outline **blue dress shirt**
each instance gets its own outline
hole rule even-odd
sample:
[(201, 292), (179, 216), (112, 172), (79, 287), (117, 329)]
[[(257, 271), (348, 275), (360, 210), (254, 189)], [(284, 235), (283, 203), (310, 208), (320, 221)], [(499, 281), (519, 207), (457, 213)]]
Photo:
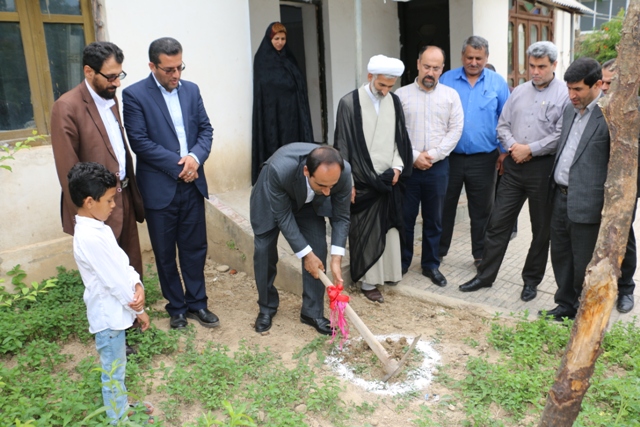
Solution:
[(510, 93), (507, 83), (500, 75), (490, 70), (485, 69), (472, 88), (462, 67), (445, 72), (440, 78), (440, 82), (456, 90), (460, 97), (464, 113), (464, 126), (461, 138), (452, 152), (462, 154), (490, 153), (500, 146), (497, 136), (496, 127), (503, 107)]

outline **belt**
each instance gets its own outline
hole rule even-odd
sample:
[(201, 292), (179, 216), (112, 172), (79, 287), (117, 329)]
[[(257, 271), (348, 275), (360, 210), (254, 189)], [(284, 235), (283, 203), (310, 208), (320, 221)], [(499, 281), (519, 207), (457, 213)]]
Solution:
[(562, 194), (567, 195), (568, 193), (568, 187), (563, 185), (562, 185), (556, 183), (556, 185), (558, 189)]

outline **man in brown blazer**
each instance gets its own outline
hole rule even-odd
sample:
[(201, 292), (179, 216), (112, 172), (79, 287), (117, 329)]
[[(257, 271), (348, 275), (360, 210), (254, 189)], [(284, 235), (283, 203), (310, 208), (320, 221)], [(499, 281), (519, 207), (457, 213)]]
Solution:
[(51, 138), (57, 172), (62, 189), (61, 204), (61, 212), (63, 231), (73, 236), (75, 217), (78, 210), (71, 200), (68, 190), (67, 173), (77, 162), (96, 162), (103, 165), (117, 176), (116, 206), (106, 223), (112, 228), (119, 245), (127, 254), (134, 269), (142, 276), (142, 262), (138, 232), (136, 222), (144, 221), (144, 210), (141, 196), (135, 179), (131, 154), (126, 142), (116, 96), (116, 91), (126, 74), (122, 71), (123, 53), (115, 44), (107, 42), (94, 42), (85, 47), (83, 54), (83, 67), (85, 80), (77, 86), (64, 94), (54, 103), (51, 116)]

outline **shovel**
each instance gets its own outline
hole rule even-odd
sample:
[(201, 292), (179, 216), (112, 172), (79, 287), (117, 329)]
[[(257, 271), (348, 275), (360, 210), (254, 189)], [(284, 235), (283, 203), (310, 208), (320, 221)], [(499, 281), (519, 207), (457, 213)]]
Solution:
[[(401, 372), (409, 357), (421, 337), (421, 334), (415, 338), (407, 351), (400, 361), (391, 358), (383, 346), (375, 337), (369, 329), (351, 307), (349, 304), (346, 303), (345, 312), (351, 323), (358, 331), (381, 362), (386, 373), (381, 381), (386, 382), (391, 378)], [(333, 285), (325, 273), (319, 270), (319, 278), (327, 288)]]

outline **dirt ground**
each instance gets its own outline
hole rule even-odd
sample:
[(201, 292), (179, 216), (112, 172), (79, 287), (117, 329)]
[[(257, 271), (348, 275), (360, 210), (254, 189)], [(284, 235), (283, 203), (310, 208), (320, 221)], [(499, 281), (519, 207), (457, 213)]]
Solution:
[[(356, 289), (346, 290), (351, 297), (351, 307), (375, 335), (399, 334), (409, 337), (409, 342), (417, 335), (422, 335), (421, 341), (430, 342), (441, 358), (440, 363), (448, 366), (447, 374), (456, 379), (464, 378), (464, 367), (468, 357), (479, 355), (487, 351), (486, 336), (489, 326), (488, 320), (466, 309), (454, 309), (446, 308), (401, 295), (395, 287), (384, 287), (384, 304), (370, 302)], [(226, 345), (233, 353), (243, 338), (248, 346), (268, 347), (281, 356), (285, 366), (293, 367), (297, 363), (292, 356), (319, 335), (312, 327), (302, 324), (299, 319), (301, 296), (280, 291), (280, 306), (270, 331), (263, 334), (256, 333), (252, 327), (258, 312), (256, 282), (244, 272), (233, 273), (233, 266), (229, 266), (231, 270), (224, 272), (218, 270), (219, 265), (209, 260), (205, 270), (210, 309), (220, 317), (221, 326), (213, 329), (204, 328), (195, 322), (198, 342), (202, 345), (209, 341)], [(359, 426), (409, 426), (421, 404), (426, 404), (431, 410), (446, 414), (446, 426), (460, 426), (464, 417), (463, 405), (454, 399), (451, 392), (441, 385), (433, 384), (415, 394), (391, 397), (372, 393), (344, 380), (345, 391), (341, 394), (342, 400), (350, 404), (375, 406), (375, 411), (361, 415), (354, 411), (346, 425)], [(204, 411), (197, 407), (182, 407), (180, 424), (194, 420)], [(163, 394), (152, 394), (144, 398), (156, 404), (155, 417), (164, 418), (160, 403), (168, 398)], [(78, 353), (79, 360), (87, 354), (95, 352), (94, 347), (78, 348), (79, 344), (71, 344), (63, 352)], [(332, 423), (309, 412), (307, 421), (311, 427), (330, 427)], [(385, 373), (379, 364), (365, 374), (374, 378)], [(319, 375), (336, 375), (327, 365), (315, 369)], [(168, 318), (155, 320), (156, 327), (165, 330), (169, 329)], [(386, 344), (390, 353), (403, 354), (392, 344)], [(365, 345), (355, 345), (351, 347), (358, 353), (367, 350)], [(156, 361), (171, 365), (171, 356)], [(357, 330), (351, 326), (351, 336), (359, 337)], [(160, 301), (155, 308), (162, 309), (165, 301)], [(329, 316), (329, 309), (326, 305), (325, 316)]]

